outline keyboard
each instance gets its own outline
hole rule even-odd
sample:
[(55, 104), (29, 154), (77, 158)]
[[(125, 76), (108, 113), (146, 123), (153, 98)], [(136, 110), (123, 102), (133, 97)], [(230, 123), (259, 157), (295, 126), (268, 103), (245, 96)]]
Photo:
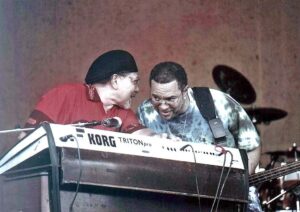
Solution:
[[(70, 125), (50, 124), (51, 132), (53, 135), (56, 147), (61, 148), (72, 148), (100, 152), (104, 152), (145, 157), (158, 158), (164, 160), (169, 160), (203, 164), (215, 166), (224, 166), (225, 155), (221, 150), (221, 148), (214, 145), (198, 143), (193, 143), (181, 141), (175, 141), (168, 139), (163, 139), (156, 136), (152, 137), (139, 135), (122, 133), (89, 128), (77, 127)], [(24, 138), (7, 152), (0, 160), (0, 174), (1, 174), (21, 163), (38, 154), (42, 151), (48, 148), (47, 131), (41, 126)], [(231, 156), (227, 154), (225, 163), (225, 167), (230, 167), (243, 170), (245, 169), (239, 149), (223, 147), (224, 150), (231, 152), (233, 157), (231, 162)]]

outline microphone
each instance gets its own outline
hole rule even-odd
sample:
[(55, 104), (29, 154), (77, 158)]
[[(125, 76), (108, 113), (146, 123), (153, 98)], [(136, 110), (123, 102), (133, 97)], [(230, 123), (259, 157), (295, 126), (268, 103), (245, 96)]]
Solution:
[(80, 127), (91, 127), (99, 125), (104, 126), (110, 128), (119, 128), (122, 124), (122, 120), (118, 117), (114, 117), (112, 118), (108, 118), (101, 121), (93, 121), (84, 123), (72, 124), (73, 126)]
[(119, 128), (122, 124), (122, 120), (118, 117), (114, 117), (112, 118), (108, 118), (104, 120), (103, 120), (101, 124), (106, 127), (108, 127)]

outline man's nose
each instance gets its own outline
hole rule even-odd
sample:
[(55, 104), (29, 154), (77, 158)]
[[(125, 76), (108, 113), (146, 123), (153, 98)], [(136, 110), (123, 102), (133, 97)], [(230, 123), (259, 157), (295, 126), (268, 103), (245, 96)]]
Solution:
[(162, 109), (166, 109), (170, 106), (167, 104), (166, 103), (163, 99), (160, 103), (159, 108)]

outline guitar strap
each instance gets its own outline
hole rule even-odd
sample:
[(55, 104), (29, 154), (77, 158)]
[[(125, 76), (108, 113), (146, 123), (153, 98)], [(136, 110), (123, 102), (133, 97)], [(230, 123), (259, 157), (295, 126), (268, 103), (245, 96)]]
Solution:
[(216, 114), (214, 102), (211, 94), (209, 88), (205, 87), (193, 87), (192, 89), (196, 103), (200, 112), (204, 118), (208, 123), (214, 137), (216, 143), (225, 142), (226, 140), (226, 135), (224, 127), (222, 121), (218, 118)]
[[(194, 87), (192, 88), (195, 100), (200, 112), (204, 118), (208, 123), (214, 137), (216, 145), (217, 144), (226, 143), (226, 136), (225, 129), (222, 122), (221, 121), (217, 116), (216, 114), (215, 107), (209, 88), (205, 87)], [(240, 151), (245, 170), (248, 170), (248, 158), (246, 150), (243, 149), (239, 149)], [(248, 171), (246, 171), (245, 178), (245, 182), (248, 182)], [(246, 194), (248, 194), (248, 184), (245, 184), (245, 188), (247, 188)], [(238, 145), (236, 140), (235, 139), (235, 145), (238, 149)]]

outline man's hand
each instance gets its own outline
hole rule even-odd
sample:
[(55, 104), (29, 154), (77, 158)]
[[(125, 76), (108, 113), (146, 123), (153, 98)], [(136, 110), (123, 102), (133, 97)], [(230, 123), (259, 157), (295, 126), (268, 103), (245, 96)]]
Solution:
[(154, 137), (156, 137), (162, 139), (170, 139), (174, 141), (182, 141), (182, 139), (178, 137), (171, 134), (165, 133), (158, 134), (154, 132), (151, 129), (147, 128), (143, 128), (145, 129), (138, 130), (132, 133), (132, 134), (143, 135)]
[(249, 174), (253, 174), (255, 172), (255, 168), (256, 168), (259, 162), (260, 158), (261, 150), (261, 146), (260, 146), (255, 149), (249, 152), (247, 152), (248, 158), (248, 166)]

